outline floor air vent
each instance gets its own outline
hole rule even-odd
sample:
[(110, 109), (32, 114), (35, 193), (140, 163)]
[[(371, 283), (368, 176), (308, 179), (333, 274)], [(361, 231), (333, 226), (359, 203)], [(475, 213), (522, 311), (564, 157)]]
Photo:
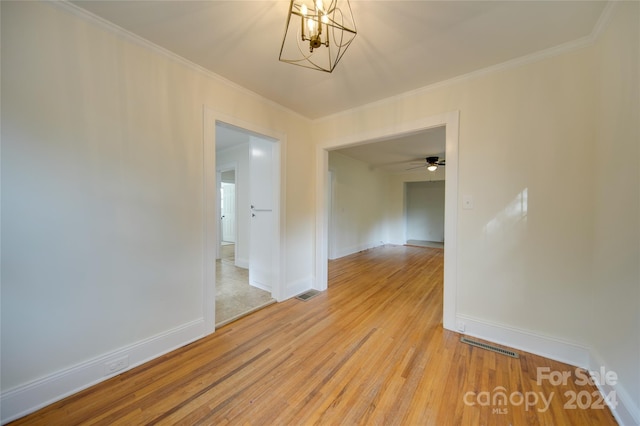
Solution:
[(491, 345), (469, 339), (463, 336), (460, 340), (462, 342), (477, 347), (491, 351), (505, 355), (515, 358), (519, 358), (518, 354), (512, 351), (507, 350)]
[(319, 294), (320, 292), (316, 290), (310, 290), (308, 291), (303, 293), (297, 296), (296, 295), (296, 299), (304, 301), (306, 301)]

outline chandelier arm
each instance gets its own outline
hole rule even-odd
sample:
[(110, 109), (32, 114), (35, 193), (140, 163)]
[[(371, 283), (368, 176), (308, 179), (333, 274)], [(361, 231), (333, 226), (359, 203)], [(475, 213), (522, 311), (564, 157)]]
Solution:
[[(333, 39), (334, 39), (336, 45), (340, 48), (348, 46), (354, 38), (351, 38), (347, 43), (343, 44), (342, 42), (344, 39), (344, 32), (345, 30), (355, 35), (356, 33), (348, 29), (341, 24), (338, 24), (336, 20), (332, 19), (330, 20), (337, 25), (331, 25), (334, 35)], [(344, 20), (344, 15), (340, 8), (334, 10), (340, 13), (341, 22), (345, 21)], [(339, 29), (341, 33), (339, 37), (335, 37), (335, 31)], [(339, 39), (341, 42), (336, 41)]]
[[(280, 60), (288, 63), (331, 73), (344, 54), (348, 47), (354, 39), (356, 32), (349, 0), (344, 1), (338, 0), (329, 0), (328, 8), (322, 5), (322, 0), (312, 0), (312, 6), (305, 5), (298, 0), (291, 0), (289, 15), (287, 19), (287, 25), (280, 53)], [(290, 22), (294, 15), (301, 20), (300, 24)], [(285, 54), (285, 45), (289, 45), (290, 54)], [(347, 28), (345, 24), (352, 26), (354, 28)], [(346, 7), (345, 12), (341, 9)], [(291, 40), (292, 36), (296, 41)]]

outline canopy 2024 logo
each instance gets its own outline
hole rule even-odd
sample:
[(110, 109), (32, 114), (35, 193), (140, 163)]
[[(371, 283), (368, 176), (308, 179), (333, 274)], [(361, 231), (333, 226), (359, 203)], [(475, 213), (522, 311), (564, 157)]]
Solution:
[[(548, 395), (541, 391), (514, 392), (508, 393), (506, 388), (499, 386), (490, 391), (476, 392), (472, 391), (466, 392), (462, 398), (466, 406), (473, 406), (492, 407), (492, 414), (508, 414), (508, 406), (517, 407), (524, 406), (526, 412), (533, 409), (539, 412), (545, 412), (549, 409), (550, 405), (556, 394), (553, 390)], [(602, 366), (599, 371), (586, 371), (577, 367), (574, 371), (553, 371), (548, 367), (537, 367), (536, 385), (542, 386), (546, 381), (553, 386), (566, 386), (572, 378), (576, 386), (613, 386), (617, 385), (618, 375), (613, 371), (608, 371)], [(606, 396), (597, 390), (591, 391), (583, 390), (579, 391), (568, 390), (563, 393), (564, 399), (564, 409), (568, 410), (575, 409), (603, 409), (608, 405), (614, 409), (617, 405), (616, 391), (612, 390)]]

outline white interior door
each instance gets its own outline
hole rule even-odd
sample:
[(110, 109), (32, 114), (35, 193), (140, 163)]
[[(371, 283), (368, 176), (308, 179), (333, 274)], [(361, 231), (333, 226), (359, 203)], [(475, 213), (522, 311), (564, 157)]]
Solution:
[(236, 239), (236, 234), (235, 207), (236, 203), (235, 198), (235, 184), (231, 183), (221, 182), (221, 236), (223, 242), (228, 242), (235, 243)]
[(251, 207), (249, 281), (251, 285), (262, 289), (271, 292), (273, 284), (273, 266), (274, 220), (274, 192), (273, 188), (274, 176), (273, 142), (255, 137), (251, 137), (250, 144), (250, 193)]

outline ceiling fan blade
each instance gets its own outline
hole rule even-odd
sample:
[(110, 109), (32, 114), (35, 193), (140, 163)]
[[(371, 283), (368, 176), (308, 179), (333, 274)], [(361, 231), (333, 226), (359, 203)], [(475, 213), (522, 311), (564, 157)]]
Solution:
[(412, 167), (404, 170), (407, 171), (412, 170), (425, 167), (425, 166), (423, 163), (422, 165), (414, 167)]

